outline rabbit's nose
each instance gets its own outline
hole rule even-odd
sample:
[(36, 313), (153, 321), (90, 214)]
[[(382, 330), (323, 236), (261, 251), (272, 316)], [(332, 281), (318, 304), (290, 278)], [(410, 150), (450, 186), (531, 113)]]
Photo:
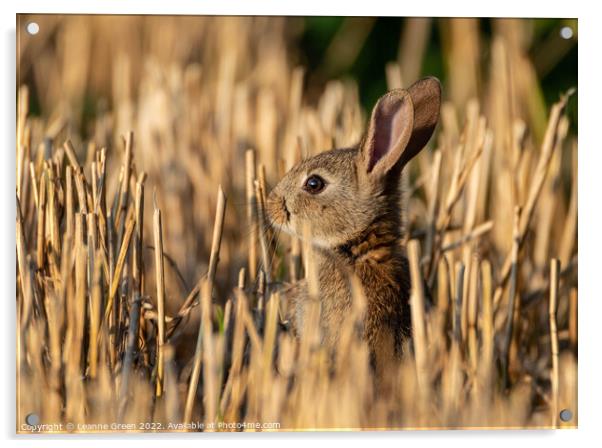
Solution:
[(286, 201), (284, 197), (276, 194), (275, 195), (273, 191), (269, 196), (267, 202), (267, 211), (269, 216), (273, 222), (280, 223), (284, 223), (289, 221), (290, 214), (286, 205)]

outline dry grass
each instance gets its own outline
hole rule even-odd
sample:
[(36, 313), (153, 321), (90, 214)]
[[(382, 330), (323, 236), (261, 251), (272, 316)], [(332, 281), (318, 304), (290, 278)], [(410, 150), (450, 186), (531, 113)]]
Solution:
[[(406, 232), (414, 284), (422, 275), (432, 291), (433, 304), (418, 287), (412, 291), (414, 337), (398, 370), (391, 373), (393, 388), (386, 397), (375, 393), (366, 347), (353, 330), (365, 307), (361, 288), (355, 288), (352, 312), (341, 330), (337, 355), (332, 359), (319, 342), (316, 306), (300, 341), (280, 328), (286, 304), (273, 285), (312, 275), (311, 248), (285, 236), (263, 232), (263, 202), (270, 185), (302, 156), (358, 141), (366, 119), (353, 82), (332, 81), (312, 96), (303, 91), (304, 69), (291, 66), (291, 22), (276, 18), (44, 17), (36, 17), (42, 31), (34, 38), (19, 33), (19, 73), (17, 148), (17, 431), (28, 413), (38, 413), (42, 423), (110, 424), (135, 423), (134, 430), (170, 429), (168, 423), (203, 422), (206, 430), (258, 430), (249, 423), (278, 423), (279, 430), (348, 428), (549, 427), (577, 425), (577, 283), (577, 144), (564, 113), (568, 95), (546, 112), (525, 43), (525, 22), (504, 19), (495, 23), (487, 78), (479, 75), (478, 37), (472, 20), (447, 21), (449, 78), (439, 131), (427, 149), (408, 167)], [(410, 83), (400, 75), (417, 70), (392, 63), (386, 69), (390, 88)], [(42, 116), (28, 113), (30, 89), (35, 89)], [(89, 90), (106, 99), (95, 105), (84, 104), (84, 94)], [(566, 407), (575, 413), (571, 423), (561, 423), (556, 415)]]

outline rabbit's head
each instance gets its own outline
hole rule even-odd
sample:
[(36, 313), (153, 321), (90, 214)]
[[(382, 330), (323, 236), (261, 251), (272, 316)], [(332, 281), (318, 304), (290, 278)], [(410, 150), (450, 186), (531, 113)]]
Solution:
[(435, 78), (426, 78), (417, 82), (407, 89), (398, 89), (389, 92), (379, 99), (373, 110), (366, 134), (357, 147), (327, 151), (302, 161), (291, 169), (280, 181), (270, 193), (267, 204), (268, 217), (272, 225), (303, 239), (304, 228), (309, 229), (311, 241), (316, 246), (331, 249), (344, 244), (361, 234), (371, 223), (385, 215), (399, 213), (398, 196), (400, 174), (405, 164), (423, 148), (430, 138), (438, 121), (441, 95), (440, 82)]

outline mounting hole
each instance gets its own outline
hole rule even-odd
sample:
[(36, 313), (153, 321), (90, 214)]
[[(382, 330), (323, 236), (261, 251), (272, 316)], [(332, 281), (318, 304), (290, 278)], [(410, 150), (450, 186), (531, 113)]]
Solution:
[(27, 415), (25, 419), (26, 424), (33, 426), (37, 425), (40, 423), (40, 419), (38, 415), (34, 413), (31, 413)]
[(38, 34), (39, 30), (40, 29), (38, 24), (35, 22), (29, 22), (26, 26), (26, 30), (28, 34), (33, 35), (34, 35)]
[(568, 409), (562, 409), (559, 415), (561, 421), (565, 422), (569, 422), (572, 418), (573, 417), (573, 413)]
[(568, 40), (572, 38), (574, 33), (573, 32), (572, 28), (568, 26), (564, 26), (566, 27), (562, 27), (560, 31), (560, 35), (563, 39)]

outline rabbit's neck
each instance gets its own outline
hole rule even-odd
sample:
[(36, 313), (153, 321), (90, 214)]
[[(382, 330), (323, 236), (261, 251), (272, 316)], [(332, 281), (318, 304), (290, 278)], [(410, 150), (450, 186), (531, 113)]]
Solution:
[(335, 249), (336, 254), (354, 267), (365, 263), (383, 265), (389, 263), (394, 263), (403, 257), (401, 242), (400, 220), (393, 216), (384, 215), (374, 220), (361, 234)]

